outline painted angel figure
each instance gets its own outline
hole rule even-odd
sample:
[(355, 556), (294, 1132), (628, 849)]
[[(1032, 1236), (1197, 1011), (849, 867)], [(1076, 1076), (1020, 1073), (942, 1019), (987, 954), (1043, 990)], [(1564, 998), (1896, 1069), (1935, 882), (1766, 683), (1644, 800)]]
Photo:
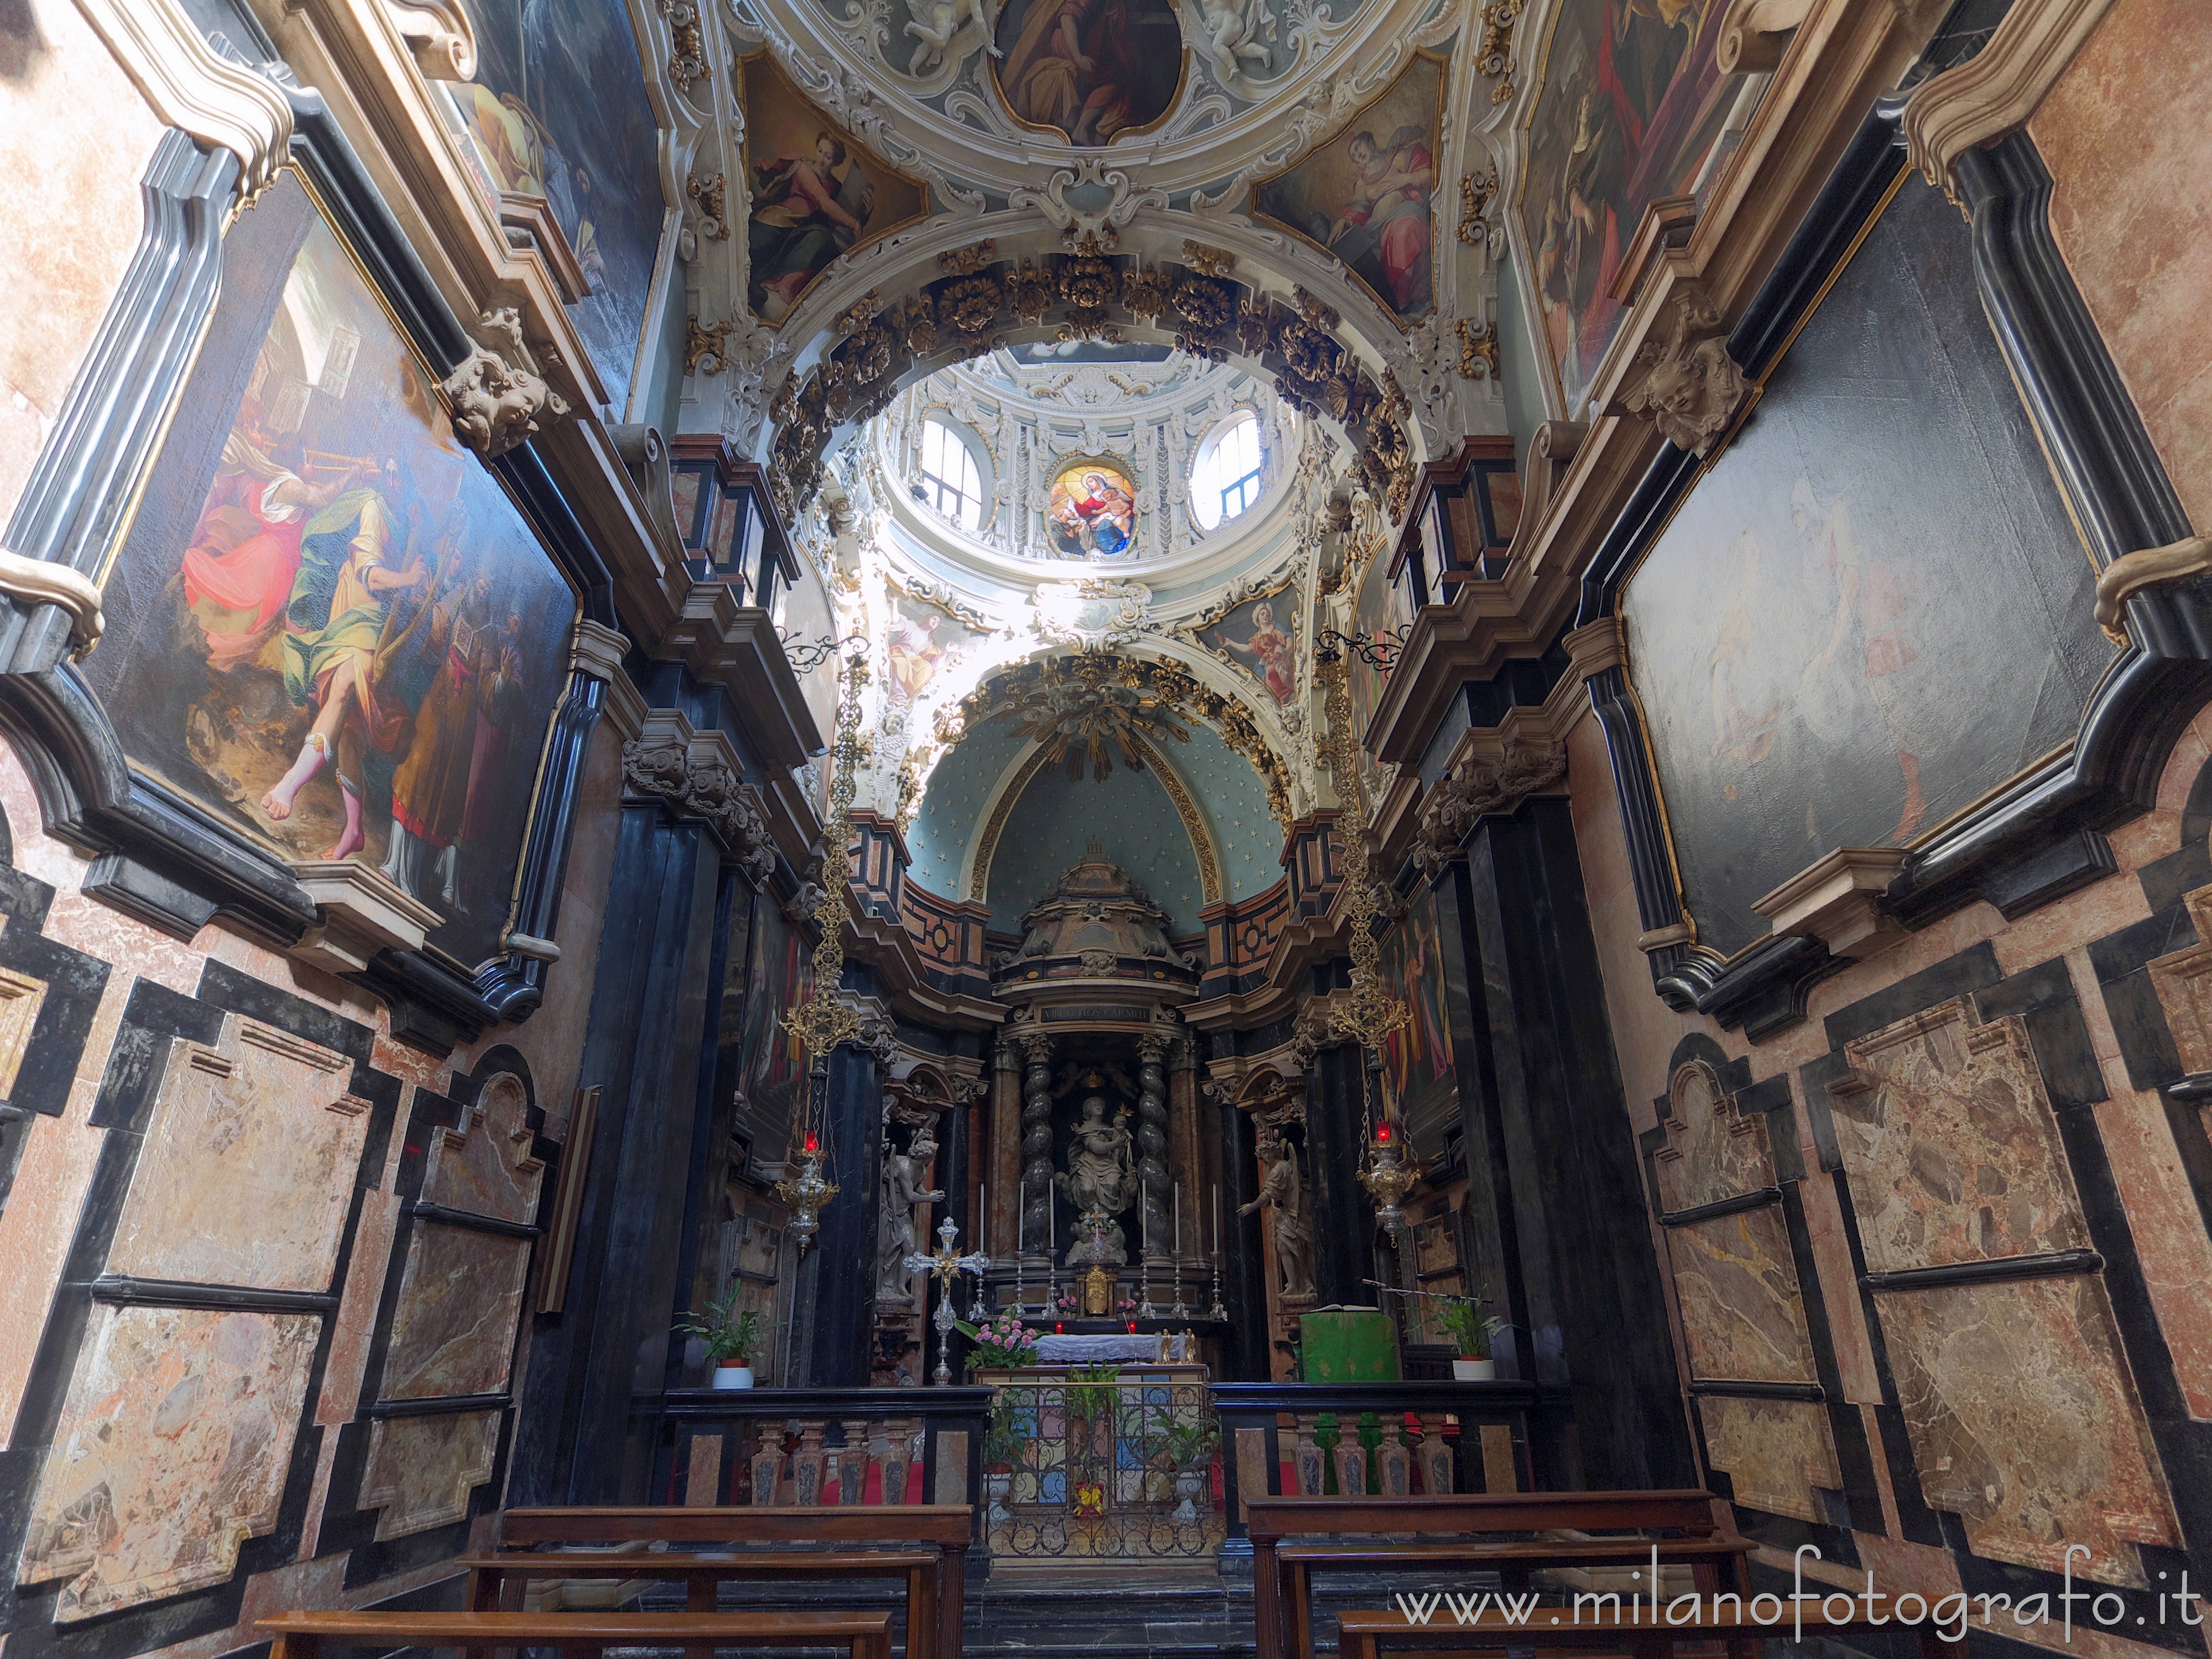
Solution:
[(1200, 0), (1201, 49), (1211, 61), (1224, 88), (1237, 88), (1247, 61), (1264, 65), (1271, 61), (1271, 44), (1276, 36), (1277, 20), (1267, 0)]
[(918, 77), (943, 64), (952, 42), (963, 27), (972, 23), (981, 43), (992, 57), (1003, 57), (1003, 52), (994, 40), (993, 22), (988, 15), (988, 0), (931, 0), (927, 6), (928, 21), (908, 21), (903, 31), (920, 41), (909, 63), (909, 74)]

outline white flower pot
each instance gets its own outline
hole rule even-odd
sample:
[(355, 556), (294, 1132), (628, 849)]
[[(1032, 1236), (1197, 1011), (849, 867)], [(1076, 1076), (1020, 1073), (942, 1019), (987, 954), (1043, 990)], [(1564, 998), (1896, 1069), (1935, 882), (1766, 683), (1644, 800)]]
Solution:
[(1208, 1472), (1204, 1468), (1178, 1470), (1175, 1478), (1175, 1488), (1181, 1503), (1170, 1517), (1176, 1523), (1184, 1525), (1194, 1524), (1201, 1518), (1196, 1508), (1196, 1501), (1205, 1492)]
[(1496, 1376), (1496, 1361), (1492, 1358), (1474, 1359), (1456, 1358), (1452, 1361), (1454, 1379), (1462, 1381), (1484, 1380), (1494, 1380)]
[(987, 1515), (987, 1523), (994, 1528), (1010, 1524), (1012, 1518), (1006, 1504), (1012, 1486), (1013, 1477), (1011, 1472), (991, 1472), (985, 1474), (985, 1488), (989, 1507)]
[(753, 1372), (748, 1364), (717, 1364), (714, 1371), (712, 1386), (716, 1389), (749, 1389), (754, 1386)]

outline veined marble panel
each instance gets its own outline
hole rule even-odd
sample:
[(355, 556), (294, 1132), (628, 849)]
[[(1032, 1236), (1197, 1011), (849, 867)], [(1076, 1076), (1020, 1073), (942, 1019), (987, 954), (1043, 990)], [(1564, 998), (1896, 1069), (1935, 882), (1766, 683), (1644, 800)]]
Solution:
[(2163, 1011), (2184, 1070), (2192, 1073), (2212, 1071), (2212, 887), (2204, 887), (2185, 895), (2185, 902), (2198, 937), (2198, 943), (2147, 963), (2149, 980)]
[(1783, 1209), (1777, 1204), (1665, 1230), (1692, 1375), (1698, 1380), (1811, 1382), (1816, 1379), (1805, 1311)]
[(1836, 1135), (1850, 1185), (1869, 1269), (1888, 1272), (2089, 1247), (2091, 1241), (2054, 1115), (2021, 1017), (1975, 1024), (1965, 998), (1921, 1012), (1845, 1046), (1855, 1079), (1829, 1085)]
[(379, 1419), (372, 1425), (362, 1481), (361, 1508), (380, 1510), (375, 1536), (380, 1542), (465, 1519), (471, 1492), (491, 1480), (498, 1444), (500, 1411)]
[(469, 1212), (523, 1224), (535, 1221), (544, 1170), (544, 1162), (529, 1155), (533, 1136), (526, 1123), (526, 1100), (520, 1080), (502, 1073), (486, 1081), (463, 1129), (434, 1128), (430, 1134), (422, 1191), (422, 1200)]
[(1840, 1490), (1843, 1482), (1826, 1408), (1815, 1402), (1702, 1395), (1697, 1402), (1711, 1466), (1729, 1475), (1737, 1504), (1820, 1524), (1828, 1519), (1813, 1488)]
[(2087, 1545), (2091, 1561), (2075, 1558), (2074, 1576), (2143, 1587), (2145, 1576), (2133, 1544), (2180, 1545), (2171, 1497), (2118, 1338), (2108, 1293), (2100, 1275), (2074, 1275), (1882, 1293), (1876, 1304), (1925, 1502), (1960, 1516), (1976, 1555), (2060, 1572), (2068, 1545)]
[(1663, 1211), (1679, 1212), (1778, 1184), (1765, 1113), (1741, 1111), (1733, 1096), (1724, 1095), (1713, 1066), (1693, 1060), (1677, 1068), (1669, 1080), (1668, 1116), (1662, 1123), (1668, 1144), (1655, 1154), (1654, 1165)]
[(344, 1092), (352, 1062), (341, 1054), (234, 1014), (227, 1017), (218, 1048), (173, 1038), (107, 1263), (111, 1272), (145, 1278), (315, 1291), (329, 1290), (367, 1129), (367, 1102)]
[(507, 1384), (530, 1249), (529, 1241), (418, 1220), (413, 1230), (386, 1358), (382, 1398), (405, 1399), (497, 1393)]
[(319, 1316), (106, 1305), (94, 1307), (34, 1500), (16, 1577), (24, 1585), (74, 1574), (57, 1601), (56, 1622), (70, 1623), (224, 1581), (232, 1575), (241, 1543), (274, 1529), (319, 1331)]

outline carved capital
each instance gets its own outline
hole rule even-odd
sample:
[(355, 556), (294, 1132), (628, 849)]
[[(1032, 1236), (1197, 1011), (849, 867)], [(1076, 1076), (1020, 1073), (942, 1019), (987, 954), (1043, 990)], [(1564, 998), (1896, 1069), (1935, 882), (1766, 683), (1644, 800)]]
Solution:
[(1708, 455), (1741, 404), (1749, 383), (1726, 349), (1726, 327), (1700, 286), (1686, 282), (1671, 296), (1673, 319), (1665, 342), (1650, 341), (1639, 349), (1636, 360), (1646, 371), (1622, 399), (1628, 412), (1650, 415), (1667, 440), (1701, 457)]
[(529, 440), (541, 429), (540, 416), (554, 419), (568, 413), (568, 404), (540, 375), (537, 362), (523, 339), (520, 314), (514, 307), (501, 307), (483, 313), (479, 327), (494, 340), (496, 349), (481, 340), (441, 386), (458, 437), (489, 461)]
[(680, 816), (705, 821), (757, 887), (764, 886), (775, 871), (777, 855), (772, 832), (758, 791), (742, 782), (725, 738), (719, 732), (695, 732), (680, 713), (656, 709), (648, 715), (640, 735), (624, 742), (623, 755), (625, 793), (661, 798)]
[(1413, 857), (1425, 876), (1433, 876), (1453, 855), (1474, 824), (1485, 815), (1514, 809), (1528, 795), (1560, 781), (1566, 770), (1566, 752), (1561, 743), (1510, 739), (1498, 757), (1468, 756), (1430, 789), (1423, 803)]
[(1811, 10), (1811, 0), (1728, 0), (1722, 17), (1716, 53), (1717, 66), (1725, 74), (1747, 74), (1770, 71), (1778, 67), (1792, 36)]

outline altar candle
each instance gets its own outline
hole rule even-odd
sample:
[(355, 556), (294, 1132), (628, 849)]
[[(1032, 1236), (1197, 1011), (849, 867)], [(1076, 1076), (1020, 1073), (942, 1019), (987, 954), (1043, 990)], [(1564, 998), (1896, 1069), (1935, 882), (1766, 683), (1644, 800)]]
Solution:
[(1175, 1222), (1175, 1254), (1179, 1260), (1181, 1253), (1180, 1243), (1180, 1186), (1178, 1182), (1174, 1188)]
[(978, 1212), (977, 1254), (988, 1256), (985, 1242), (988, 1199), (988, 1188), (980, 1189), (980, 1203)]
[(1022, 1195), (1018, 1189), (1018, 1260), (1025, 1250), (1025, 1234), (1026, 1208)]
[(1218, 1260), (1221, 1254), (1220, 1232), (1220, 1195), (1218, 1185), (1212, 1189), (1213, 1208), (1213, 1253)]

